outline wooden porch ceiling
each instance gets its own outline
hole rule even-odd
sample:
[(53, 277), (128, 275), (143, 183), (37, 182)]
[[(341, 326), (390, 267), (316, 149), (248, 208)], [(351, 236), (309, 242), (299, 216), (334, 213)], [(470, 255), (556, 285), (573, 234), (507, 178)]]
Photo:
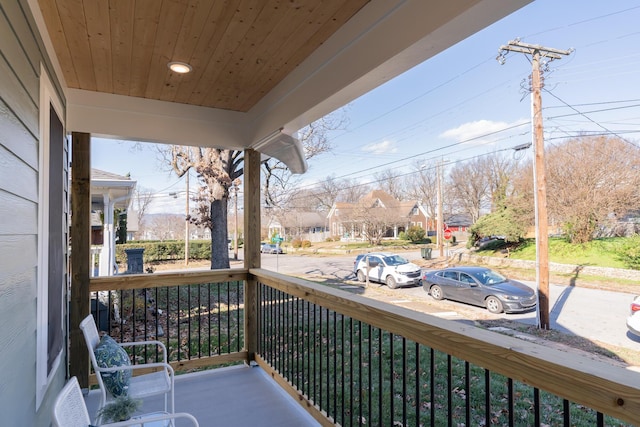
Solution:
[[(72, 88), (245, 112), (249, 110), (360, 9), (370, 0), (254, 0), (250, 1), (148, 0), (38, 0), (68, 87)], [(170, 70), (167, 65), (171, 60), (187, 63), (194, 67), (191, 73), (180, 75)]]
[[(304, 150), (294, 134), (300, 129), (532, 1), (466, 0), (462, 1), (387, 0), (26, 0), (29, 4), (61, 84), (67, 107), (66, 130), (124, 139), (239, 150), (250, 148), (283, 161), (295, 172), (305, 172)], [(168, 62), (185, 62), (193, 68), (189, 74), (178, 74), (168, 69)]]

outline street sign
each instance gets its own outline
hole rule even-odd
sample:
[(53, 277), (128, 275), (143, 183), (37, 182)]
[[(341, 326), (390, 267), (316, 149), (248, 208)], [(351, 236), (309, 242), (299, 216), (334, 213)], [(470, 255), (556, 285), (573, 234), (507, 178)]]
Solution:
[(447, 228), (446, 228), (443, 235), (444, 239), (449, 240), (451, 239), (453, 235), (451, 229)]

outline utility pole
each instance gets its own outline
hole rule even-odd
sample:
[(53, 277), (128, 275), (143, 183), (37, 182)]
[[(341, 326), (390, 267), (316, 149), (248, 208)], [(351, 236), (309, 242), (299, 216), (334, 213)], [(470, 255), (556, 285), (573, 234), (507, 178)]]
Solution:
[(189, 190), (189, 171), (187, 171), (186, 176), (186, 197), (185, 220), (185, 265), (188, 265), (190, 256), (189, 249), (190, 236), (189, 229), (189, 195), (190, 197)]
[(538, 287), (538, 328), (550, 330), (549, 299), (549, 272), (548, 249), (548, 224), (544, 151), (544, 141), (541, 91), (543, 83), (540, 67), (541, 58), (546, 58), (550, 61), (557, 59), (561, 59), (563, 55), (569, 55), (572, 50), (561, 50), (523, 43), (516, 39), (501, 47), (497, 60), (504, 65), (506, 53), (511, 52), (523, 53), (532, 56), (531, 94), (532, 116), (532, 128), (534, 140), (534, 194), (535, 216), (536, 254), (536, 279)]
[(437, 166), (437, 225), (436, 236), (437, 244), (439, 251), (439, 256), (441, 259), (444, 255), (443, 242), (443, 231), (444, 227), (443, 214), (443, 207), (442, 184), (442, 167), (443, 161), (440, 161)]

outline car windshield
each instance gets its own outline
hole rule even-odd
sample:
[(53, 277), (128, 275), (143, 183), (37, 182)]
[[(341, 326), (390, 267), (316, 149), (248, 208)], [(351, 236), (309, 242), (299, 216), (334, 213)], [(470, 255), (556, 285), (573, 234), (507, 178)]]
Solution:
[(392, 266), (406, 264), (410, 261), (398, 255), (391, 255), (393, 256), (388, 256), (384, 257), (384, 260), (387, 265)]
[(494, 271), (490, 270), (483, 270), (473, 275), (484, 285), (490, 286), (496, 284), (501, 283), (507, 280), (504, 276)]

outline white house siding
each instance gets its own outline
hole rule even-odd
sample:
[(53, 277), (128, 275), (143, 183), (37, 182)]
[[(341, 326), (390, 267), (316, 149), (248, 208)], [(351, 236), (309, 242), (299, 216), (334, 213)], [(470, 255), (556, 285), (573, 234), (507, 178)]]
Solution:
[[(39, 130), (40, 69), (43, 58), (42, 44), (37, 38), (37, 32), (25, 0), (0, 0), (0, 410), (2, 417), (0, 424), (8, 426), (49, 426), (52, 402), (65, 380), (65, 360), (57, 369), (41, 404), (36, 411), (36, 335), (38, 251)], [(69, 153), (65, 150), (63, 157), (66, 166)], [(68, 167), (63, 166), (66, 175)]]

